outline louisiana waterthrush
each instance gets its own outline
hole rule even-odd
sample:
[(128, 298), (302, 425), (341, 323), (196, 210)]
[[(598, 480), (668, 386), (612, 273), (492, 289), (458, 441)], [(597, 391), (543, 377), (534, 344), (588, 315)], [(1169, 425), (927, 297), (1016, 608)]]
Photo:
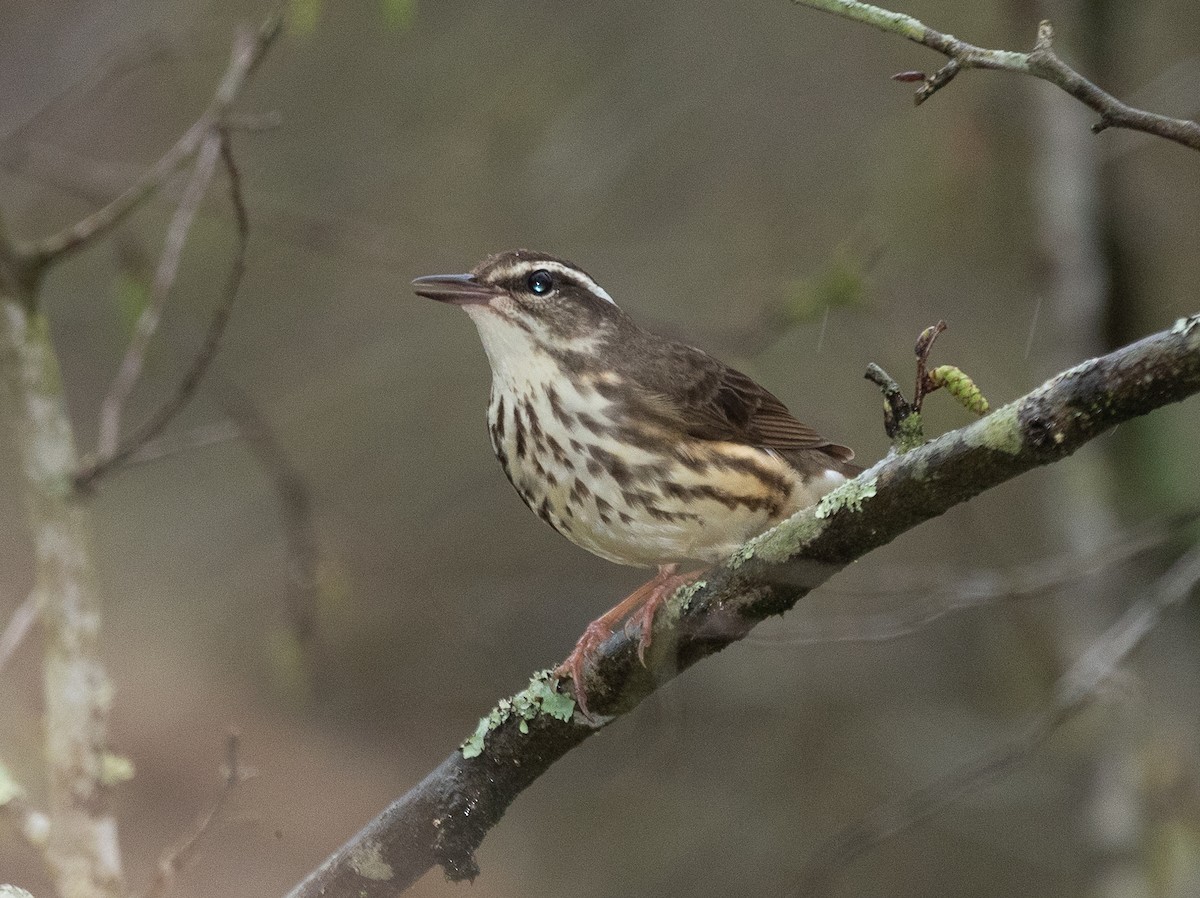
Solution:
[(570, 541), (608, 560), (625, 565), (659, 568), (657, 576), (590, 625), (559, 672), (571, 675), (579, 705), (587, 712), (582, 674), (589, 657), (622, 618), (633, 612), (641, 628), (640, 655), (650, 643), (655, 610), (690, 576), (677, 573), (681, 561), (720, 562), (749, 539), (813, 502), (858, 470), (851, 449), (830, 442), (792, 416), (783, 403), (754, 380), (700, 350), (641, 329), (590, 276), (574, 264), (542, 253), (519, 250), (488, 257), (469, 274), (420, 277), (412, 282), (417, 295), (462, 306), (477, 327), (493, 372), (488, 418), (492, 445), (505, 473), (526, 505)]

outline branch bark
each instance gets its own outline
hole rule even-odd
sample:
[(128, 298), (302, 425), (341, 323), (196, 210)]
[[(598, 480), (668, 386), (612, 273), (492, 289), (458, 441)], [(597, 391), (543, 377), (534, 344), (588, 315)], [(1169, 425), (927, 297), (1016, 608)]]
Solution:
[(1173, 328), (1068, 370), (1027, 395), (980, 420), (904, 454), (889, 456), (812, 507), (755, 539), (701, 583), (680, 590), (658, 616), (646, 668), (637, 663), (637, 637), (619, 631), (601, 648), (587, 684), (589, 703), (599, 716), (593, 719), (576, 713), (564, 720), (547, 713), (517, 714), (511, 709), (535, 705), (533, 689), (503, 701), (481, 727), (471, 751), (456, 750), (422, 782), (383, 811), (291, 892), (288, 898), (377, 898), (399, 894), (436, 863), (454, 880), (471, 879), (479, 872), (473, 853), (511, 802), (555, 761), (688, 667), (744, 637), (760, 621), (785, 611), (848, 564), (920, 524), (1025, 471), (1063, 459), (1118, 424), (1200, 391), (1200, 314), (1177, 322)]
[(807, 6), (893, 33), (943, 54), (950, 61), (935, 73), (925, 78), (915, 97), (918, 105), (952, 81), (960, 71), (973, 68), (997, 70), (1030, 75), (1055, 85), (1099, 114), (1099, 121), (1091, 127), (1097, 133), (1111, 127), (1135, 130), (1155, 135), (1200, 151), (1200, 122), (1173, 118), (1130, 106), (1097, 86), (1062, 60), (1053, 49), (1053, 28), (1047, 20), (1039, 23), (1035, 48), (1028, 53), (982, 48), (931, 28), (916, 18), (855, 0), (791, 0), (794, 4)]

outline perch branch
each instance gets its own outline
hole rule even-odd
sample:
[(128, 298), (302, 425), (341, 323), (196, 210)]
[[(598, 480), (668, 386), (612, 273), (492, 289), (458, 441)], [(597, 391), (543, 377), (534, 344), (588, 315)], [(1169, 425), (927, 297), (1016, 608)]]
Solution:
[(483, 726), (470, 756), (456, 750), (419, 784), (384, 810), (290, 893), (290, 898), (377, 898), (399, 894), (432, 866), (440, 864), (452, 880), (470, 879), (479, 872), (473, 853), (512, 801), (555, 761), (688, 667), (744, 637), (758, 622), (785, 611), (848, 564), (911, 529), (982, 492), (1034, 468), (1063, 459), (1118, 424), (1200, 391), (1200, 315), (1180, 320), (1173, 328), (1072, 368), (1032, 392), (980, 420), (902, 455), (889, 456), (821, 501), (750, 542), (703, 581), (679, 591), (658, 615), (646, 668), (637, 662), (638, 635), (618, 631), (600, 649), (586, 685), (595, 719), (576, 713), (563, 720), (549, 712), (528, 716), (501, 712), (529, 702), (532, 689), (504, 702)]
[[(913, 17), (854, 0), (791, 0), (795, 4), (823, 11), (898, 35), (942, 54), (948, 58), (947, 65), (923, 79), (914, 99), (918, 105), (950, 82), (960, 72), (967, 69), (989, 69), (1030, 75), (1055, 85), (1096, 112), (1100, 119), (1091, 129), (1097, 133), (1111, 127), (1140, 131), (1164, 138), (1195, 150), (1200, 150), (1200, 122), (1173, 118), (1132, 107), (1098, 87), (1062, 60), (1053, 48), (1053, 30), (1048, 20), (1039, 23), (1035, 48), (1029, 53), (981, 48), (931, 28)], [(911, 73), (903, 73), (899, 80), (910, 80)]]

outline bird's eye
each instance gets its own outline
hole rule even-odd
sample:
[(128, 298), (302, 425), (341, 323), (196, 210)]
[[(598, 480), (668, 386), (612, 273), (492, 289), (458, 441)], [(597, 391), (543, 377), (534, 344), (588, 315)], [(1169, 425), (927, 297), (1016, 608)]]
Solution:
[(527, 283), (529, 289), (534, 295), (543, 296), (549, 293), (553, 288), (553, 280), (551, 274), (546, 270), (540, 269), (535, 271), (528, 276)]

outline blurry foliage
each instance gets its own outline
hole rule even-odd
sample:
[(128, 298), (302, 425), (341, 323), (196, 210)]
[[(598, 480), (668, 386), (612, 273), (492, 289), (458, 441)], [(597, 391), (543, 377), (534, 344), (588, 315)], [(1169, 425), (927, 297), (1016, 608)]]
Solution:
[[(310, 36), (315, 32), (321, 18), (322, 0), (290, 0), (288, 7), (288, 17), (291, 34), (301, 36)], [(407, 30), (414, 22), (417, 10), (417, 0), (380, 0), (380, 13), (384, 24), (390, 28), (398, 30)]]
[(294, 627), (287, 626), (273, 629), (264, 644), (268, 663), (267, 667), (273, 688), (273, 694), (295, 707), (303, 707), (310, 695), (310, 676), (301, 640)]
[(877, 250), (843, 244), (835, 249), (823, 267), (808, 276), (798, 279), (788, 286), (781, 310), (788, 325), (799, 325), (819, 318), (831, 309), (848, 308), (862, 308), (868, 304), (871, 287), (869, 273), (878, 255)]
[(288, 15), (289, 33), (296, 36), (307, 36), (314, 33), (320, 17), (321, 0), (290, 0), (288, 7)]
[(141, 316), (149, 304), (151, 293), (150, 284), (145, 278), (128, 271), (120, 271), (115, 275), (113, 285), (113, 297), (122, 333), (128, 336), (132, 334)]
[(384, 23), (391, 27), (397, 29), (406, 29), (410, 27), (415, 19), (417, 8), (417, 0), (381, 0)]
[(316, 610), (318, 631), (326, 637), (344, 636), (348, 635), (357, 619), (354, 585), (349, 571), (341, 560), (327, 551), (323, 551), (316, 567)]

